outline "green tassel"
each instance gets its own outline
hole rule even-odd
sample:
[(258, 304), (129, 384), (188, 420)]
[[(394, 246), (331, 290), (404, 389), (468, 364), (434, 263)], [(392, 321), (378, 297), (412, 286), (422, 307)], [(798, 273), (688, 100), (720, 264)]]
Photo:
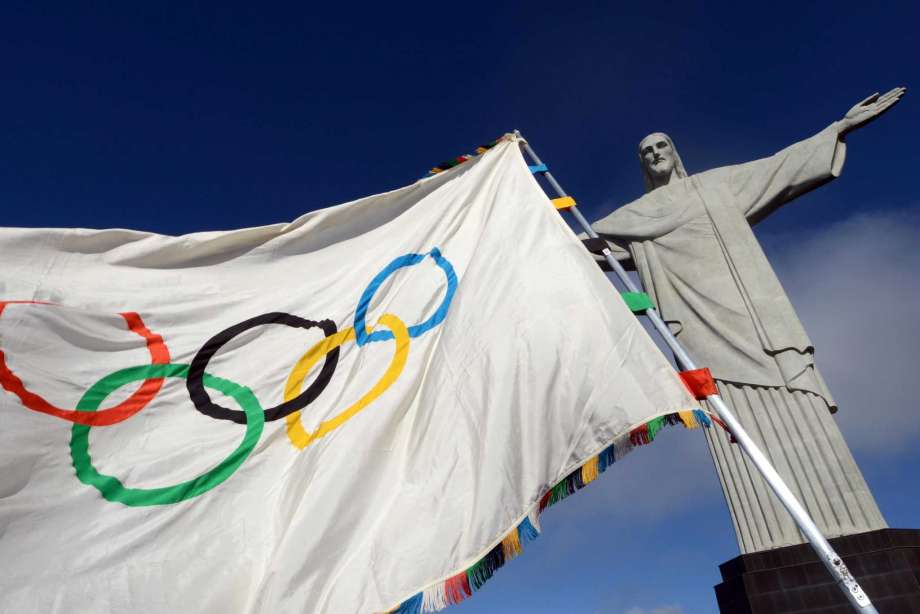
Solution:
[(649, 442), (653, 441), (656, 436), (662, 429), (665, 425), (667, 419), (663, 416), (651, 420), (647, 424), (648, 432), (648, 436)]

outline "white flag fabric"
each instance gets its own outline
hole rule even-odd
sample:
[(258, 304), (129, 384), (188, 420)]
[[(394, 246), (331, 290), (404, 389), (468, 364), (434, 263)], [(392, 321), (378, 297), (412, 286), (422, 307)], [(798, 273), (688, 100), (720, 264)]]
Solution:
[(590, 481), (632, 445), (675, 416), (692, 426), (695, 401), (534, 180), (511, 136), (477, 159), (402, 189), (307, 214), (288, 224), (174, 237), (126, 230), (0, 229), (0, 384), (0, 612), (328, 612), (432, 611), (467, 597), (537, 532), (538, 511)]

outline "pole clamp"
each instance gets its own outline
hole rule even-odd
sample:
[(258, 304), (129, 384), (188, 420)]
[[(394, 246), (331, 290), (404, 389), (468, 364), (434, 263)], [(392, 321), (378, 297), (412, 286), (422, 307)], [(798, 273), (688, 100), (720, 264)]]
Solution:
[(705, 400), (708, 396), (720, 394), (708, 368), (702, 368), (693, 370), (683, 371), (679, 372), (680, 378), (696, 400)]
[(557, 198), (551, 200), (551, 201), (557, 210), (566, 210), (576, 206), (576, 201), (570, 196), (565, 196)]
[(621, 296), (629, 309), (636, 314), (641, 314), (650, 309), (654, 309), (654, 305), (650, 297), (645, 292), (622, 292)]
[(586, 249), (593, 254), (601, 255), (604, 249), (608, 248), (606, 241), (600, 237), (583, 239), (582, 242)]

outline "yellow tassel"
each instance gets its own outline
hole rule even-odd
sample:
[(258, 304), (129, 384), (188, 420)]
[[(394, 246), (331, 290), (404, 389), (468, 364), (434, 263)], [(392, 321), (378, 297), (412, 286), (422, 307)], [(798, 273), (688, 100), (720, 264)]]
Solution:
[(477, 147), (476, 151), (477, 152), (475, 153), (480, 155), (486, 152), (487, 150), (486, 148), (482, 147)]
[(519, 540), (518, 530), (516, 526), (502, 541), (502, 548), (505, 560), (509, 560), (519, 555), (522, 551), (522, 547)]
[(694, 429), (700, 426), (694, 415), (693, 411), (679, 411), (678, 414), (684, 425), (688, 429)]
[(598, 478), (598, 457), (594, 456), (583, 465), (581, 471), (582, 483), (587, 484)]

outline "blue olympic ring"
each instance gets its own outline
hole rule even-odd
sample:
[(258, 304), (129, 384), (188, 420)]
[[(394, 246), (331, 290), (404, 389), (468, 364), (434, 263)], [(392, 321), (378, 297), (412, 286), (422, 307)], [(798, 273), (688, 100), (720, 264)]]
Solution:
[(355, 314), (354, 325), (357, 346), (362, 346), (369, 342), (383, 341), (393, 339), (393, 333), (388, 330), (383, 330), (371, 332), (367, 329), (366, 322), (367, 313), (370, 303), (378, 289), (388, 277), (401, 268), (415, 265), (423, 261), (429, 255), (444, 273), (447, 281), (447, 288), (444, 298), (436, 311), (425, 321), (407, 328), (411, 338), (417, 337), (441, 323), (445, 318), (457, 287), (457, 277), (452, 265), (441, 253), (438, 248), (433, 248), (429, 253), (423, 254), (412, 253), (401, 256), (395, 259), (373, 278), (360, 297)]

